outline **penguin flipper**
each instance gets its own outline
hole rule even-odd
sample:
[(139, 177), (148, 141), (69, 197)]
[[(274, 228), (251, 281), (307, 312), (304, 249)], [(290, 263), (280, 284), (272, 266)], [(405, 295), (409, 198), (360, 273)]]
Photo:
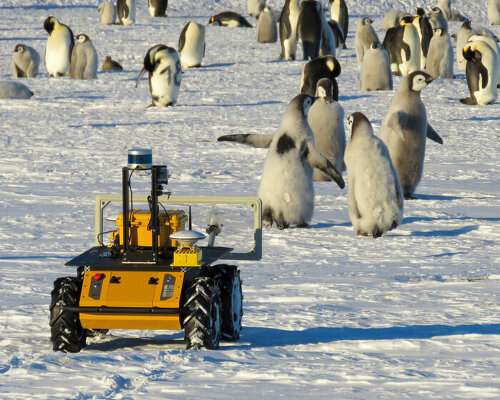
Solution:
[(218, 137), (217, 141), (230, 141), (248, 145), (257, 148), (269, 148), (270, 145), (274, 137), (274, 134), (267, 135), (247, 134), (235, 134), (233, 135), (225, 135)]
[(392, 114), (389, 119), (387, 123), (388, 127), (398, 134), (398, 135), (401, 139), (401, 140), (405, 141), (404, 133), (403, 131), (408, 125), (408, 115), (399, 111)]
[(143, 75), (147, 72), (146, 68), (142, 68), (142, 70), (140, 72), (136, 82), (135, 87), (137, 88), (140, 81)]
[(432, 127), (430, 124), (427, 124), (427, 138), (428, 138), (440, 144), (443, 144), (443, 140), (442, 139)]
[(309, 141), (307, 145), (305, 157), (307, 161), (312, 167), (320, 170), (335, 181), (342, 190), (345, 186), (345, 183), (340, 173), (331, 162), (317, 151), (312, 142)]

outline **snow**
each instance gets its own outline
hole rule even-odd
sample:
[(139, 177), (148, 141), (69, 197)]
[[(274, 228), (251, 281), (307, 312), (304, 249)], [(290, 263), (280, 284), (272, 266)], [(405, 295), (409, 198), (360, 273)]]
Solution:
[[(51, 14), (72, 28), (74, 34), (87, 33), (97, 49), (100, 65), (107, 54), (124, 65), (124, 72), (99, 72), (97, 81), (50, 79), (43, 65), (37, 78), (22, 80), (36, 94), (29, 100), (0, 100), (0, 399), (260, 399), (264, 398), (351, 399), (500, 399), (500, 291), (500, 261), (499, 102), (481, 108), (462, 105), (457, 100), (468, 95), (464, 72), (455, 68), (456, 80), (437, 79), (422, 93), (431, 125), (444, 138), (444, 146), (428, 142), (423, 178), (416, 192), (417, 200), (407, 201), (402, 225), (377, 240), (355, 236), (349, 221), (345, 190), (327, 182), (315, 183), (315, 213), (309, 229), (265, 229), (263, 260), (239, 262), (243, 281), (244, 311), (242, 338), (236, 342), (223, 342), (219, 351), (183, 349), (183, 332), (159, 331), (112, 331), (103, 338), (89, 339), (87, 347), (77, 354), (54, 353), (51, 348), (48, 305), (54, 279), (76, 273), (64, 263), (93, 245), (94, 198), (97, 193), (120, 193), (121, 170), (129, 147), (152, 148), (155, 162), (167, 162), (171, 176), (168, 188), (174, 195), (256, 196), (266, 150), (215, 141), (219, 135), (237, 133), (270, 134), (278, 127), (288, 101), (298, 93), (303, 61), (278, 61), (280, 44), (257, 44), (256, 29), (207, 27), (207, 50), (203, 68), (185, 71), (177, 105), (171, 109), (147, 108), (151, 101), (146, 80), (134, 87), (146, 49), (160, 42), (177, 48), (178, 36), (188, 19), (205, 24), (211, 15), (230, 9), (246, 15), (246, 1), (227, 0), (169, 1), (168, 18), (150, 18), (145, 2), (138, 2), (137, 23), (131, 27), (99, 25), (96, 0), (2, 0), (0, 7), (0, 80), (12, 80), (11, 57), (16, 43), (27, 43), (43, 55), (47, 36), (42, 23)], [(377, 134), (394, 92), (360, 92), (353, 34), (361, 16), (370, 16), (379, 35), (383, 13), (395, 7), (412, 12), (419, 3), (430, 9), (434, 1), (350, 0), (349, 48), (340, 54), (342, 73), (338, 79), (340, 98), (346, 117), (357, 110), (367, 114)], [(239, 229), (252, 215), (236, 206), (224, 214), (225, 227), (217, 243), (247, 246), (250, 240), (249, 229)], [(455, 0), (452, 7), (471, 18), (473, 25), (487, 25), (486, 1)], [(202, 230), (209, 207), (194, 207), (194, 229)], [(457, 32), (461, 23), (450, 22), (450, 32)], [(270, 6), (279, 11), (282, 2), (272, 0)], [(500, 36), (500, 26), (487, 26)], [(396, 91), (401, 78), (395, 78)]]

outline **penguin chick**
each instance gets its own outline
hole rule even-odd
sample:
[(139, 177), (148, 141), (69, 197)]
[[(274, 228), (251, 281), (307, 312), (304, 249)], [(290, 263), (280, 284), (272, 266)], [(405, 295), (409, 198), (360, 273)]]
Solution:
[(363, 62), (364, 54), (365, 50), (369, 48), (373, 42), (379, 42), (378, 37), (372, 25), (373, 20), (369, 18), (362, 18), (358, 25), (355, 37), (355, 45), (358, 62), (359, 66)]
[(23, 77), (31, 78), (37, 76), (39, 67), (40, 57), (37, 51), (31, 47), (23, 44), (17, 44), (14, 50), (12, 61), (12, 66), (13, 74), (15, 78), (25, 78)]
[(117, 62), (113, 60), (112, 60), (111, 56), (105, 56), (104, 62), (103, 62), (102, 66), (102, 70), (105, 71), (122, 71), (123, 69), (123, 67)]
[(116, 7), (112, 1), (104, 1), (98, 5), (99, 20), (101, 24), (106, 25), (111, 25), (115, 23), (117, 15)]
[(348, 173), (348, 206), (349, 216), (355, 232), (359, 235), (367, 236), (371, 234), (374, 239), (380, 237), (386, 232), (395, 228), (400, 224), (403, 214), (403, 196), (401, 186), (395, 169), (392, 163), (388, 149), (381, 139), (374, 136), (372, 127), (365, 115), (360, 112), (356, 112), (349, 117), (348, 122), (352, 132), (351, 137), (345, 152), (345, 161)]
[(265, 0), (248, 0), (247, 2), (248, 14), (258, 19), (265, 6)]
[(382, 21), (381, 29), (386, 31), (391, 28), (396, 27), (398, 26), (401, 20), (405, 14), (403, 11), (396, 9), (391, 9), (384, 17)]
[[(332, 163), (339, 172), (343, 172), (346, 169), (343, 161), (346, 142), (344, 126), (344, 111), (340, 104), (333, 100), (333, 82), (327, 78), (323, 78), (318, 81), (316, 92), (317, 99), (312, 106), (308, 114), (307, 119), (314, 135), (314, 141), (316, 149)], [(313, 177), (314, 181), (331, 181), (331, 178), (318, 169), (314, 169), (314, 173)]]
[(342, 177), (332, 163), (318, 152), (313, 143), (313, 134), (307, 122), (307, 114), (313, 102), (313, 98), (304, 94), (299, 94), (290, 101), (280, 126), (275, 133), (268, 135), (257, 135), (253, 134), (239, 135), (228, 135), (219, 137), (217, 141), (231, 141), (245, 144), (258, 148), (268, 148), (261, 181), (258, 192), (263, 204), (263, 222), (269, 226), (276, 222), (278, 229), (284, 229), (295, 223), (299, 227), (307, 227), (312, 217), (314, 204), (313, 168), (318, 168), (333, 179), (341, 189), (345, 185)]
[(427, 71), (434, 79), (439, 77), (443, 78), (454, 79), (453, 69), (454, 57), (453, 52), (453, 48), (450, 37), (445, 28), (437, 28), (430, 42), (426, 61)]
[(423, 166), (425, 155), (426, 137), (442, 145), (442, 139), (428, 123), (425, 106), (421, 99), (421, 92), (433, 79), (429, 74), (423, 71), (414, 71), (402, 80), (400, 86), (393, 99), (382, 124), (380, 137), (388, 147), (392, 161), (397, 172), (405, 198), (410, 198), (421, 179), (423, 170)]
[(33, 92), (25, 85), (19, 82), (0, 81), (0, 99), (28, 99), (33, 96)]
[(60, 23), (55, 17), (49, 16), (44, 22), (44, 29), (48, 32), (49, 36), (46, 47), (44, 59), (45, 65), (50, 77), (58, 77), (67, 75), (70, 69), (71, 57), (74, 44), (74, 38), (71, 29), (67, 26)]
[(381, 90), (392, 90), (393, 86), (393, 80), (390, 65), (389, 57), (386, 51), (379, 42), (373, 42), (370, 47), (365, 52), (360, 74), (360, 89), (364, 91)]
[(488, 19), (490, 24), (493, 25), (500, 25), (500, 0), (489, 0), (488, 5)]
[(265, 6), (258, 18), (257, 29), (257, 41), (260, 43), (273, 43), (277, 42), (278, 35), (277, 22), (269, 6)]
[(431, 25), (433, 30), (440, 28), (444, 28), (448, 29), (448, 22), (442, 11), (439, 7), (434, 7), (430, 13), (429, 16), (429, 21)]
[(72, 53), (70, 71), (70, 78), (75, 79), (96, 79), (97, 77), (98, 60), (97, 53), (89, 37), (85, 34), (80, 34), (76, 36), (77, 42)]

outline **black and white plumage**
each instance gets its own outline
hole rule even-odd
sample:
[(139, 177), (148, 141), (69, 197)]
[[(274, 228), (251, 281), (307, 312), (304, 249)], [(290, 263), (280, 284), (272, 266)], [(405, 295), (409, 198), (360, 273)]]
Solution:
[(404, 203), (402, 189), (388, 150), (384, 142), (374, 135), (371, 124), (364, 114), (357, 112), (349, 117), (348, 122), (352, 132), (351, 137), (345, 152), (345, 161), (348, 173), (348, 206), (349, 216), (355, 232), (359, 235), (367, 236), (371, 234), (373, 238), (378, 238), (386, 232), (395, 228), (400, 224), (403, 216), (403, 207)]
[(247, 2), (248, 14), (256, 18), (259, 18), (260, 14), (264, 8), (266, 4), (265, 5), (265, 0), (247, 0)]
[(334, 37), (335, 41), (336, 47), (335, 57), (339, 58), (342, 49), (346, 39), (346, 37), (342, 29), (342, 28), (338, 22), (334, 20), (329, 20), (328, 23), (333, 32)]
[(57, 77), (67, 75), (70, 69), (71, 56), (74, 44), (74, 38), (71, 30), (67, 25), (61, 24), (55, 17), (49, 16), (44, 22), (44, 28), (49, 34), (46, 47), (44, 60), (47, 71), (51, 77)]
[(373, 20), (369, 18), (362, 18), (359, 23), (356, 31), (355, 40), (355, 45), (358, 62), (358, 64), (362, 64), (365, 50), (369, 48), (373, 42), (379, 42), (378, 37), (372, 25)]
[(116, 7), (112, 1), (104, 1), (98, 5), (99, 20), (101, 24), (106, 25), (111, 25), (115, 23), (117, 15), (117, 12)]
[(484, 36), (488, 36), (496, 40), (495, 34), (491, 31), (483, 26), (476, 26), (472, 27), (471, 22), (468, 20), (462, 23), (460, 30), (456, 33), (457, 56), (458, 68), (461, 70), (465, 70), (466, 66), (466, 61), (463, 55), (462, 50), (466, 45), (470, 37), (474, 34), (478, 34)]
[(325, 19), (321, 11), (321, 4), (315, 0), (304, 0), (302, 3), (297, 25), (298, 39), (302, 42), (303, 52), (303, 60), (311, 60), (319, 56), (322, 40), (322, 18)]
[(348, 33), (349, 23), (349, 17), (348, 8), (345, 0), (328, 0), (328, 7), (330, 7), (330, 19), (337, 21), (340, 25), (344, 34), (344, 38), (343, 47), (345, 50), (346, 46), (346, 42)]
[(323, 78), (327, 78), (331, 80), (333, 84), (333, 100), (338, 101), (339, 92), (336, 78), (341, 74), (341, 68), (340, 64), (336, 58), (332, 56), (321, 56), (309, 61), (304, 67), (301, 79), (300, 92), (314, 97), (318, 81)]
[[(341, 105), (337, 102), (333, 100), (333, 83), (328, 78), (324, 78), (318, 81), (317, 87), (315, 95), (317, 99), (311, 107), (307, 117), (310, 126), (314, 135), (314, 141), (316, 149), (331, 162), (339, 172), (345, 171), (344, 158), (344, 154), (346, 143), (346, 139), (344, 127), (344, 111)], [(314, 169), (313, 181), (330, 181), (331, 178), (318, 169)]]
[(279, 20), (279, 33), (281, 49), (280, 59), (291, 60), (295, 60), (298, 40), (297, 25), (300, 12), (300, 5), (299, 0), (285, 0), (285, 3), (282, 9)]
[(403, 78), (399, 88), (394, 97), (382, 124), (380, 136), (388, 148), (393, 163), (398, 175), (404, 196), (410, 198), (421, 179), (425, 155), (426, 142), (427, 138), (442, 144), (442, 139), (428, 123), (425, 106), (421, 99), (421, 92), (433, 79), (429, 74), (423, 71), (415, 71)]
[(312, 217), (314, 205), (313, 168), (319, 168), (334, 180), (341, 189), (345, 186), (344, 182), (340, 174), (331, 163), (317, 151), (313, 143), (313, 135), (307, 120), (307, 113), (313, 101), (312, 97), (300, 93), (290, 101), (280, 126), (275, 133), (268, 135), (228, 135), (219, 137), (217, 141), (231, 141), (245, 144), (259, 148), (268, 148), (261, 181), (258, 192), (263, 204), (263, 220), (265, 224), (272, 225), (275, 221), (279, 229), (284, 229), (292, 225), (305, 228), (309, 223)]
[(25, 85), (19, 82), (5, 81), (0, 81), (0, 99), (28, 99), (33, 96), (33, 92)]
[(166, 11), (168, 6), (168, 0), (148, 0), (148, 9), (151, 17), (167, 17)]
[(260, 43), (273, 43), (277, 42), (278, 38), (278, 34), (277, 23), (275, 16), (274, 16), (270, 7), (266, 5), (258, 17), (257, 30), (257, 41)]
[(488, 4), (488, 8), (487, 11), (489, 23), (492, 25), (500, 25), (500, 0), (489, 0)]
[(202, 25), (193, 21), (189, 21), (184, 27), (179, 37), (178, 45), (178, 49), (182, 68), (196, 68), (201, 66), (203, 58), (205, 55), (206, 44), (205, 37), (205, 27)]
[(233, 27), (252, 27), (252, 25), (241, 15), (235, 12), (231, 11), (226, 11), (215, 15), (210, 18), (208, 23), (216, 26)]
[(433, 31), (432, 26), (429, 21), (424, 9), (417, 7), (417, 15), (413, 19), (413, 23), (417, 30), (419, 36), (420, 42), (420, 68), (425, 70), (426, 64), (426, 60), (430, 42), (433, 36)]
[(144, 59), (144, 67), (140, 72), (136, 82), (136, 88), (145, 72), (149, 72), (149, 88), (152, 99), (152, 106), (172, 106), (176, 104), (182, 78), (182, 71), (179, 56), (176, 50), (162, 44), (151, 47), (147, 52)]
[[(467, 42), (482, 41), (489, 45), (495, 52), (496, 53), (499, 64), (500, 66), (500, 47), (499, 43), (498, 38), (487, 35), (480, 34), (474, 33), (476, 34), (472, 34), (469, 38)], [(497, 88), (500, 88), (500, 68), (498, 68), (497, 71)]]
[(116, 61), (111, 58), (111, 56), (105, 56), (105, 58), (101, 68), (104, 71), (122, 71), (123, 67)]
[(39, 66), (40, 60), (40, 56), (36, 50), (29, 46), (24, 44), (17, 44), (14, 50), (12, 61), (12, 66), (13, 74), (15, 78), (29, 78), (36, 77), (38, 73)]
[(393, 80), (390, 65), (389, 57), (387, 52), (379, 42), (373, 42), (371, 46), (364, 52), (364, 57), (360, 73), (360, 89), (364, 91), (392, 90), (393, 86)]
[(135, 23), (136, 15), (136, 6), (137, 0), (117, 0), (117, 14), (120, 24), (127, 26), (133, 25)]
[(428, 51), (426, 63), (426, 71), (434, 78), (439, 78), (437, 77), (452, 79), (454, 78), (453, 68), (454, 60), (453, 48), (450, 36), (444, 28), (437, 28), (431, 40)]
[(98, 58), (97, 53), (89, 37), (85, 34), (80, 34), (76, 36), (77, 41), (73, 49), (72, 53), (70, 69), (70, 78), (75, 79), (97, 79)]

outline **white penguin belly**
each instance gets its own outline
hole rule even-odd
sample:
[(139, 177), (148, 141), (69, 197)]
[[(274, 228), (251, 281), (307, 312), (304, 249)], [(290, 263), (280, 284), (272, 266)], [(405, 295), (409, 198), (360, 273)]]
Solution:
[(403, 61), (400, 67), (401, 74), (405, 76), (414, 71), (418, 70), (420, 67), (420, 46), (419, 37), (416, 28), (410, 25), (404, 29), (403, 42), (409, 46), (410, 50), (410, 56), (408, 60), (406, 60), (406, 52), (401, 48), (401, 57)]
[(66, 31), (60, 30), (62, 31), (54, 31), (48, 40), (45, 57), (47, 71), (52, 75), (56, 76), (58, 74), (66, 75), (69, 72), (70, 64), (69, 43)]
[[(159, 63), (152, 75), (150, 80), (151, 88), (151, 92), (153, 103), (157, 106), (164, 106), (176, 104), (180, 86), (175, 83), (175, 75), (177, 72), (174, 64)], [(170, 72), (165, 69), (170, 68)]]

